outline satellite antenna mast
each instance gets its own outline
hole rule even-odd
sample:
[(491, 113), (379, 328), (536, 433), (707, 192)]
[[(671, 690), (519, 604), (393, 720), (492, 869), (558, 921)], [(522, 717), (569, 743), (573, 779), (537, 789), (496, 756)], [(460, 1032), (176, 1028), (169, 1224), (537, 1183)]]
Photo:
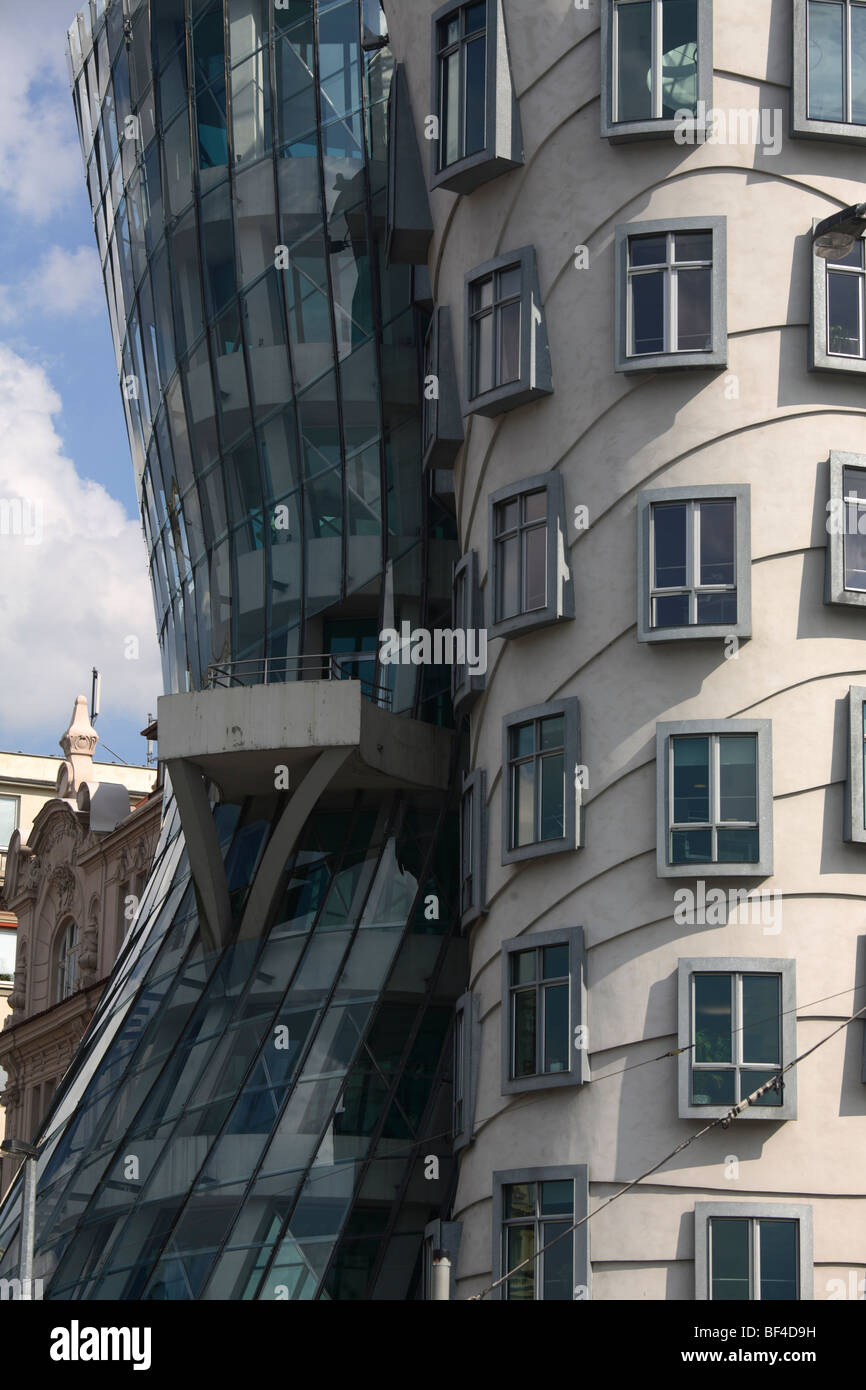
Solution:
[(90, 709), (90, 721), (93, 725), (100, 712), (101, 680), (100, 674), (96, 668), (92, 668), (92, 679)]

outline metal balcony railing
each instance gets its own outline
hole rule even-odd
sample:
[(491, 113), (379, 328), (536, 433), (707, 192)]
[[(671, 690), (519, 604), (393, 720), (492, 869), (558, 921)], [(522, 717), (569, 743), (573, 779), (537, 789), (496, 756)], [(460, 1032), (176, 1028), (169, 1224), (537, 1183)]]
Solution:
[(375, 663), (377, 653), (315, 654), (286, 658), (269, 658), (251, 659), (211, 665), (206, 674), (206, 688), (265, 685), (306, 680), (360, 680), (363, 696), (381, 708), (388, 710), (392, 709), (392, 692), (389, 687), (359, 673), (357, 668), (363, 663)]

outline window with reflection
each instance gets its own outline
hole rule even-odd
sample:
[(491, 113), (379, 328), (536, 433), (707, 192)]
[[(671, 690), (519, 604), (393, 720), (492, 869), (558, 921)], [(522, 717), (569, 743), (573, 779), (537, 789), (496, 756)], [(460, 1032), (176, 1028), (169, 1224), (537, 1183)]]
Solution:
[(651, 511), (651, 619), (653, 627), (668, 627), (733, 624), (737, 622), (736, 545), (736, 500), (731, 498), (699, 501), (680, 501), (653, 505)]
[(501, 1187), (500, 1203), (501, 1275), (514, 1271), (504, 1284), (498, 1296), (508, 1301), (572, 1301), (575, 1295), (576, 1234), (571, 1228), (578, 1217), (577, 1181), (563, 1168), (561, 1177), (554, 1176), (556, 1169), (539, 1170), (550, 1175), (542, 1179), (504, 1183)]
[(495, 622), (545, 609), (548, 603), (548, 494), (545, 487), (517, 495), (494, 506), (494, 542)]
[(510, 794), (511, 816), (510, 849), (562, 838), (565, 833), (565, 714), (556, 714), (517, 725), (509, 730), (508, 786)]
[(613, 122), (626, 122), (673, 119), (678, 112), (696, 113), (698, 98), (698, 0), (614, 0), (612, 10)]
[(866, 126), (866, 4), (858, 0), (807, 0), (807, 115), (810, 120)]
[(864, 240), (855, 241), (853, 248), (842, 260), (826, 261), (826, 351), (832, 356), (862, 359), (866, 356), (866, 333), (863, 328), (866, 321), (866, 267), (864, 263)]
[(511, 1028), (511, 1076), (516, 1078), (568, 1071), (570, 1042), (569, 1011), (570, 967), (568, 942), (510, 953), (511, 978), (509, 1008)]
[(470, 289), (471, 355), (472, 367), (472, 396), (478, 396), (517, 380), (520, 375), (522, 272), (518, 262), (472, 282)]
[[(776, 1076), (782, 1064), (782, 979), (777, 973), (735, 972), (695, 972), (692, 977), (692, 1056), (690, 1105), (733, 1107)], [(778, 1108), (782, 1103), (782, 1086), (767, 1092), (754, 1103), (766, 1108)]]
[(628, 249), (629, 355), (636, 356), (677, 352), (709, 352), (712, 346), (712, 232), (701, 231), (629, 237)]
[(798, 1301), (800, 1297), (799, 1256), (799, 1221), (786, 1219), (715, 1216), (709, 1219), (707, 1232), (710, 1279), (710, 1298), (715, 1301)]
[(674, 736), (670, 740), (670, 795), (669, 860), (670, 864), (756, 863), (760, 860), (758, 798), (758, 734), (732, 734)]
[(843, 573), (845, 590), (860, 594), (866, 594), (866, 468), (844, 467), (842, 473), (843, 482), (842, 503), (844, 520), (843, 541)]
[(716, 367), (725, 365), (727, 357), (726, 266), (726, 219), (711, 216), (707, 219), (685, 218), (665, 223), (656, 221), (617, 227), (617, 370), (626, 371), (680, 366)]
[(438, 21), (436, 28), (438, 80), (438, 108), (440, 127), (439, 160), (440, 170), (484, 149), (486, 141), (487, 59), (487, 0), (478, 0), (455, 10)]

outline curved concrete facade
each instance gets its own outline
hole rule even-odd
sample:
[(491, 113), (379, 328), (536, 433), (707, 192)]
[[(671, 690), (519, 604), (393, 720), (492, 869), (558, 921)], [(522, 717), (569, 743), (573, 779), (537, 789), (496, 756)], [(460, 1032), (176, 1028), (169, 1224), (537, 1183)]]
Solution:
[[(470, 414), (455, 473), (461, 552), (476, 551), (489, 625), (488, 494), (547, 469), (562, 474), (569, 522), (580, 505), (589, 509), (589, 530), (568, 535), (576, 617), (533, 633), (491, 642), (486, 691), (471, 712), (470, 767), (487, 773), (487, 912), (471, 929), (471, 991), (480, 997), (481, 1040), (474, 1141), (463, 1150), (453, 1220), (463, 1222), (456, 1297), (469, 1298), (491, 1283), (493, 1173), (499, 1171), (587, 1164), (591, 1210), (702, 1127), (699, 1119), (678, 1119), (676, 1059), (656, 1060), (677, 1047), (677, 972), (680, 959), (782, 959), (796, 962), (796, 1049), (802, 1053), (863, 1005), (864, 850), (843, 842), (849, 687), (863, 682), (863, 626), (861, 611), (823, 605), (830, 450), (866, 454), (866, 415), (857, 375), (809, 372), (812, 222), (862, 199), (862, 152), (854, 145), (788, 138), (792, 53), (792, 7), (767, 0), (728, 0), (714, 7), (714, 107), (776, 110), (782, 149), (774, 155), (748, 145), (677, 145), (672, 137), (615, 145), (600, 137), (600, 4), (581, 10), (568, 0), (504, 0), (504, 16), (526, 163), (465, 196), (435, 190), (429, 263), (435, 299), (462, 324), (465, 275), (497, 255), (534, 245), (551, 358), (554, 394), (491, 420)], [(810, 1204), (813, 1214), (815, 1299), (840, 1296), (831, 1280), (862, 1281), (866, 1264), (866, 1090), (861, 1079), (863, 1031), (858, 1021), (797, 1067), (797, 1119), (748, 1118), (712, 1132), (588, 1225), (593, 1299), (691, 1299), (695, 1297), (695, 1205), (702, 1202)], [(781, 925), (681, 926), (674, 922), (674, 891), (695, 881), (656, 876), (656, 725), (665, 721), (772, 720), (774, 874), (764, 878), (707, 878), (707, 885), (781, 894)], [(636, 503), (639, 490), (722, 484), (751, 489), (751, 636), (729, 660), (722, 640), (637, 643)], [(727, 368), (623, 375), (615, 372), (615, 229), (623, 224), (691, 217), (727, 219)], [(505, 939), (579, 925), (585, 929), (590, 1083), (503, 1097), (500, 1082), (501, 945)], [(580, 699), (581, 761), (588, 769), (582, 848), (513, 865), (500, 864), (502, 720), (517, 710), (570, 696)], [(393, 51), (405, 66), (421, 148), (430, 95), (430, 23), (438, 0), (386, 7)], [(456, 330), (457, 380), (463, 382), (463, 334)], [(588, 248), (588, 266), (576, 268), (577, 247)]]

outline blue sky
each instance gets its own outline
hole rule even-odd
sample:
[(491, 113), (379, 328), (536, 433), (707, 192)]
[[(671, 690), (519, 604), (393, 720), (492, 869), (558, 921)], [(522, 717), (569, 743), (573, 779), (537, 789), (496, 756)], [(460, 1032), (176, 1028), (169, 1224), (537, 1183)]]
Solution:
[(55, 755), (77, 693), (89, 693), (92, 665), (103, 673), (102, 712), (96, 726), (102, 742), (128, 762), (144, 762), (144, 743), (138, 735), (161, 690), (151, 597), (120, 394), (65, 61), (65, 34), (76, 10), (57, 0), (0, 0), (0, 387), (0, 496), (11, 508), (0, 542), (0, 631), (3, 635), (4, 676), (0, 686), (0, 748)]

